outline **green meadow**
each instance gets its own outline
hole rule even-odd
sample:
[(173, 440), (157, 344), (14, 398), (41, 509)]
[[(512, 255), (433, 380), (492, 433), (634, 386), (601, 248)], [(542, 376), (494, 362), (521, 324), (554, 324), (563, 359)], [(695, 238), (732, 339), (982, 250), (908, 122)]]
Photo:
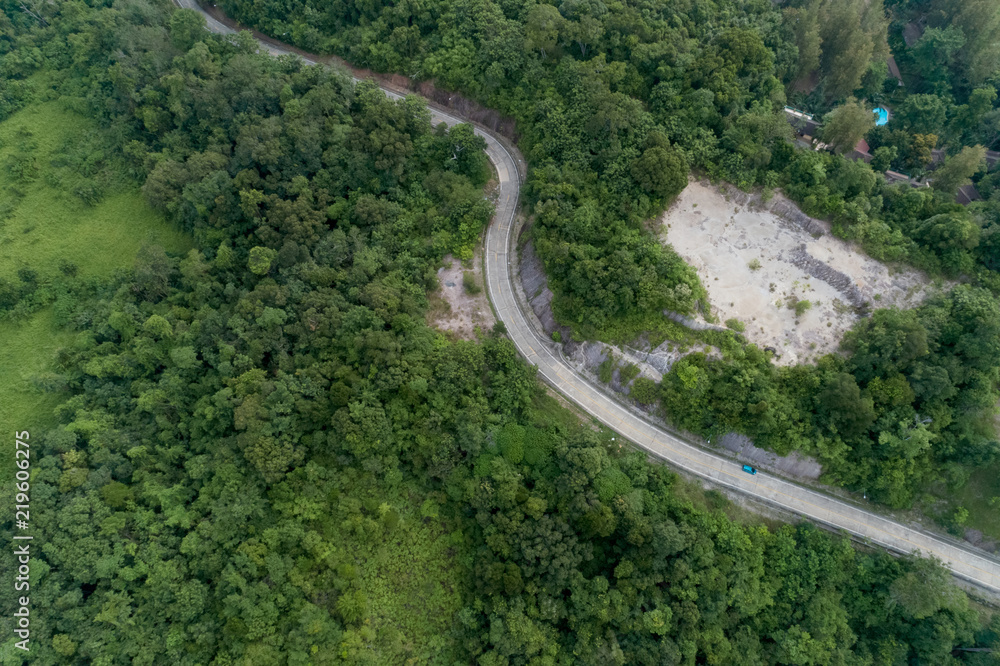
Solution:
[[(117, 269), (131, 266), (140, 247), (148, 241), (162, 245), (169, 252), (181, 253), (192, 247), (191, 240), (146, 204), (137, 186), (123, 177), (121, 156), (100, 153), (101, 129), (91, 120), (66, 108), (59, 100), (32, 103), (0, 124), (0, 279), (17, 281), (20, 268), (31, 268), (42, 282), (66, 265), (73, 264), (81, 278), (108, 277)], [(30, 430), (34, 439), (53, 423), (52, 410), (64, 396), (39, 390), (32, 379), (51, 371), (55, 350), (72, 342), (73, 333), (57, 327), (50, 307), (20, 321), (0, 321), (0, 430), (5, 450), (14, 430)], [(5, 455), (0, 465), (6, 482), (11, 456)]]
[[(12, 448), (13, 435), (15, 431), (28, 430), (34, 436), (39, 435), (53, 423), (53, 409), (66, 396), (55, 393), (47, 393), (35, 388), (32, 379), (50, 371), (52, 359), (57, 349), (71, 343), (74, 334), (54, 326), (51, 307), (22, 322), (0, 322), (0, 375), (3, 379), (0, 389), (0, 432), (4, 439), (3, 450), (9, 452)], [(9, 463), (11, 455), (4, 455), (4, 469)]]
[[(0, 278), (15, 279), (18, 270), (25, 267), (35, 270), (42, 279), (56, 271), (62, 262), (76, 264), (81, 277), (110, 275), (117, 268), (130, 266), (143, 242), (156, 242), (174, 253), (190, 248), (190, 240), (145, 203), (137, 187), (121, 182), (119, 156), (103, 155), (99, 145), (99, 130), (91, 120), (69, 110), (58, 100), (32, 104), (0, 124)], [(92, 205), (86, 201), (103, 189), (103, 196)]]

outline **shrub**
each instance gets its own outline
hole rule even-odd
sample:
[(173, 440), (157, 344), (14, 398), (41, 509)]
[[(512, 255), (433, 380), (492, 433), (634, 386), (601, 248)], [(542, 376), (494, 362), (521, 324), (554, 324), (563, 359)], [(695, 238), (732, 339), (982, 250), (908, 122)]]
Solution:
[(639, 374), (639, 369), (637, 365), (633, 363), (628, 363), (620, 369), (619, 373), (621, 385), (626, 385)]
[(10, 281), (0, 278), (0, 309), (8, 309), (12, 308), (17, 304), (21, 297), (21, 290)]
[(763, 266), (758, 258), (754, 258), (748, 264), (748, 266), (753, 272), (758, 270)]
[(465, 290), (468, 294), (475, 295), (481, 293), (481, 288), (473, 271), (463, 271), (463, 285)]
[(66, 277), (75, 277), (78, 272), (78, 266), (75, 264), (64, 259), (61, 259), (58, 266), (59, 271), (63, 273)]
[(786, 300), (787, 307), (795, 311), (797, 317), (799, 317), (812, 307), (812, 303), (807, 300), (799, 300), (794, 294), (790, 294)]
[(745, 326), (743, 322), (736, 318), (731, 318), (726, 320), (726, 326), (730, 329), (741, 333), (745, 331)]
[(650, 379), (645, 377), (639, 377), (633, 383), (630, 392), (630, 396), (638, 402), (645, 404), (650, 404), (654, 403), (658, 400), (657, 383)]
[(103, 192), (101, 187), (96, 183), (90, 180), (86, 180), (77, 187), (74, 191), (74, 195), (76, 196), (88, 206), (96, 206), (103, 199)]
[(498, 432), (496, 440), (501, 453), (508, 461), (514, 464), (518, 464), (522, 462), (524, 454), (524, 450), (525, 428), (517, 424), (510, 423)]
[(552, 436), (544, 431), (530, 426), (525, 429), (525, 433), (523, 443), (523, 462), (529, 465), (536, 466), (541, 466), (547, 462), (553, 446)]
[(38, 283), (38, 272), (29, 267), (25, 266), (18, 269), (17, 273), (19, 280), (27, 286), (32, 288)]
[(606, 359), (602, 362), (598, 368), (598, 377), (602, 383), (609, 383), (612, 378), (615, 365), (615, 360), (612, 354), (609, 353)]
[(610, 466), (599, 473), (594, 480), (594, 486), (597, 492), (599, 498), (602, 502), (611, 503), (616, 497), (620, 497), (626, 495), (632, 491), (633, 487), (630, 478), (623, 472), (618, 467)]

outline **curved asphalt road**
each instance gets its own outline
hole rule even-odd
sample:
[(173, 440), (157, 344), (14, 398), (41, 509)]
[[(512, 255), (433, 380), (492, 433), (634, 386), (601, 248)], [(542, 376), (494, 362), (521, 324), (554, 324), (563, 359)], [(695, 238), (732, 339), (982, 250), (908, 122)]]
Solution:
[[(900, 553), (917, 553), (938, 558), (958, 577), (995, 593), (1000, 593), (1000, 562), (989, 557), (795, 484), (778, 477), (760, 473), (752, 475), (743, 472), (740, 465), (690, 444), (646, 421), (591, 385), (565, 362), (555, 345), (541, 336), (525, 315), (517, 295), (510, 260), (517, 236), (516, 212), (523, 174), (518, 161), (497, 137), (477, 127), (475, 132), (486, 140), (488, 156), (496, 168), (500, 185), (495, 217), (487, 232), (485, 244), (485, 270), (488, 295), (514, 344), (523, 356), (537, 368), (543, 379), (598, 420), (648, 452), (687, 472), (770, 503), (814, 521), (843, 530), (870, 542)], [(209, 30), (230, 35), (233, 30), (205, 13), (194, 0), (174, 0), (179, 6), (199, 11), (205, 16)], [(430, 107), (433, 123), (458, 124), (461, 119)], [(274, 44), (260, 42), (263, 48), (276, 55), (294, 53)], [(387, 96), (399, 99), (401, 94), (385, 89)], [(317, 62), (300, 55), (309, 64)]]

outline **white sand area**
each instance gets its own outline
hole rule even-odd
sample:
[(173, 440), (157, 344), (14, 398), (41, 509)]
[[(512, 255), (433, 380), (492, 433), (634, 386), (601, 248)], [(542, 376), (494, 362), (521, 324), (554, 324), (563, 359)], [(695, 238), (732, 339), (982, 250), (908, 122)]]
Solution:
[[(829, 225), (819, 222), (828, 231), (815, 238), (800, 225), (784, 220), (767, 209), (783, 201), (780, 194), (763, 207), (755, 196), (748, 204), (738, 205), (726, 199), (728, 195), (706, 182), (691, 182), (662, 218), (661, 237), (695, 268), (708, 291), (713, 310), (720, 323), (735, 317), (745, 323), (747, 339), (762, 347), (773, 347), (780, 356), (775, 362), (784, 365), (805, 362), (837, 349), (843, 333), (859, 318), (851, 306), (850, 287), (839, 289), (823, 279), (836, 282), (835, 276), (813, 277), (831, 268), (847, 276), (855, 288), (852, 298), (869, 301), (873, 309), (886, 306), (913, 307), (927, 295), (926, 277), (917, 271), (892, 271), (850, 244), (829, 234)], [(788, 306), (789, 296), (812, 303), (800, 317)], [(750, 265), (756, 259), (760, 267), (755, 270)], [(825, 265), (822, 269), (810, 257)]]

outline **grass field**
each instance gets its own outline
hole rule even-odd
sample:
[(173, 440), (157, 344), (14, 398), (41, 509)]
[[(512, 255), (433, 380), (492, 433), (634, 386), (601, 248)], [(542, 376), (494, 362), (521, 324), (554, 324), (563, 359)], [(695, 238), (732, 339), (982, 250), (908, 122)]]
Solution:
[[(6, 322), (0, 323), (0, 375), (3, 379), (0, 389), (0, 431), (3, 437), (2, 447), (5, 452), (11, 450), (12, 435), (14, 431), (29, 430), (33, 437), (42, 434), (53, 422), (52, 410), (65, 396), (42, 392), (33, 388), (31, 377), (49, 370), (53, 355), (57, 349), (70, 343), (73, 337), (73, 333), (54, 327), (52, 313), (50, 308), (37, 313), (25, 322), (16, 323)], [(2, 468), (6, 470), (11, 456), (5, 454)]]
[(453, 637), (455, 618), (469, 592), (461, 588), (469, 574), (459, 572), (463, 567), (458, 554), (465, 549), (451, 538), (449, 520), (429, 515), (437, 505), (415, 489), (395, 497), (380, 497), (398, 516), (398, 523), (385, 537), (368, 543), (347, 544), (357, 564), (360, 586), (368, 601), (370, 626), (378, 637), (376, 641), (379, 663), (453, 664), (459, 656)]
[(991, 505), (991, 499), (1000, 497), (1000, 464), (995, 464), (978, 470), (972, 474), (967, 484), (954, 495), (954, 503), (964, 507), (969, 511), (969, 517), (966, 526), (980, 530), (988, 537), (994, 540), (1000, 540), (1000, 499)]
[(92, 121), (67, 109), (56, 100), (32, 104), (0, 124), (0, 278), (15, 279), (19, 268), (30, 267), (43, 279), (57, 271), (61, 262), (76, 264), (81, 277), (110, 275), (114, 269), (131, 265), (138, 250), (145, 241), (157, 242), (169, 251), (180, 252), (192, 246), (189, 237), (171, 226), (162, 216), (147, 205), (135, 187), (108, 192), (96, 205), (88, 205), (73, 191), (96, 179), (87, 177), (87, 171), (100, 169), (99, 164), (61, 164), (78, 140), (84, 143), (97, 129)]
[[(146, 204), (136, 186), (122, 186), (110, 191), (97, 205), (89, 206), (69, 189), (82, 181), (77, 167), (58, 163), (78, 138), (90, 137), (91, 144), (97, 128), (94, 122), (67, 109), (58, 101), (46, 101), (30, 105), (0, 124), (0, 279), (17, 280), (17, 270), (26, 266), (36, 271), (42, 280), (58, 271), (61, 261), (76, 264), (81, 277), (109, 276), (117, 268), (130, 267), (142, 243), (153, 240), (172, 252), (182, 252), (191, 247), (191, 240)], [(14, 430), (30, 430), (33, 442), (53, 423), (52, 410), (65, 396), (43, 393), (33, 387), (32, 377), (50, 370), (54, 351), (72, 341), (73, 334), (55, 327), (51, 309), (46, 309), (21, 322), (0, 322), (0, 445), (7, 447)], [(1, 481), (8, 480), (12, 456), (0, 456)], [(28, 177), (18, 177), (27, 169)]]
[[(367, 600), (368, 620), (364, 625), (374, 635), (368, 647), (375, 651), (378, 663), (453, 664), (460, 659), (461, 651), (454, 641), (456, 615), (467, 601), (472, 591), (464, 587), (470, 576), (467, 567), (471, 566), (469, 537), (458, 532), (453, 520), (436, 513), (443, 497), (431, 498), (415, 483), (389, 495), (373, 495), (362, 500), (371, 512), (381, 504), (395, 516), (396, 524), (381, 538), (369, 540), (348, 537), (343, 550), (351, 553), (356, 566), (359, 585)], [(562, 400), (542, 393), (535, 398), (531, 412), (531, 422), (542, 429), (552, 426), (569, 431), (590, 420), (577, 412), (562, 407)]]

